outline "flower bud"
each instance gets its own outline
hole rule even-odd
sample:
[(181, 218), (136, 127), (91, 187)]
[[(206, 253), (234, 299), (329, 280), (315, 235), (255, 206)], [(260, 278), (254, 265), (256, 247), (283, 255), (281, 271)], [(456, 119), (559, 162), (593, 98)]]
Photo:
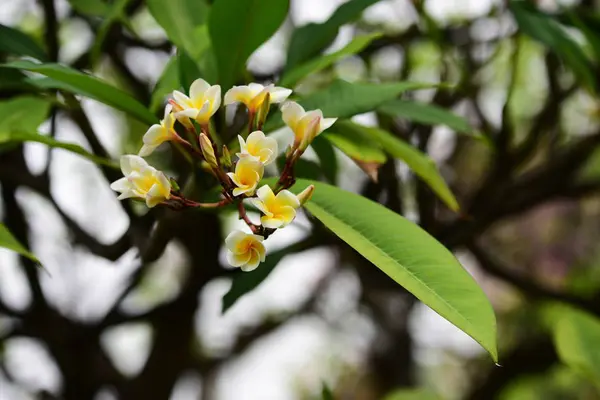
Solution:
[(232, 161), (231, 156), (229, 150), (226, 145), (223, 145), (222, 150), (222, 163), (226, 168), (230, 168), (232, 165)]
[(301, 206), (303, 205), (310, 200), (313, 194), (315, 188), (314, 185), (310, 185), (297, 195), (297, 197), (299, 201)]
[(303, 151), (305, 150), (320, 132), (319, 128), (321, 124), (321, 117), (316, 117), (311, 120), (307, 125), (305, 134), (299, 146), (299, 148)]
[(180, 191), (180, 187), (177, 182), (176, 182), (174, 178), (169, 178), (169, 181), (171, 185), (171, 187), (174, 192), (178, 192)]
[(211, 167), (215, 168), (219, 167), (217, 162), (212, 144), (209, 138), (205, 134), (201, 133), (199, 137), (199, 141), (202, 153), (206, 161)]
[(267, 92), (263, 99), (259, 109), (258, 109), (256, 122), (257, 120), (257, 129), (262, 129), (263, 126), (265, 122), (270, 109), (271, 100), (271, 96), (269, 92)]

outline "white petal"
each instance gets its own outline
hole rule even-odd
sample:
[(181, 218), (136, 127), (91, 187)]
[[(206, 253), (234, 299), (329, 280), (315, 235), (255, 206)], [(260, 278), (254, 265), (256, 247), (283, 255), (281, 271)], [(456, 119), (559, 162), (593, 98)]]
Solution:
[(278, 144), (277, 140), (271, 137), (266, 137), (263, 144), (264, 147), (270, 150), (276, 155), (278, 152)]
[(260, 93), (265, 87), (261, 84), (255, 83), (253, 82), (248, 85), (252, 98), (253, 97)]
[(249, 260), (251, 256), (251, 253), (249, 252), (242, 254), (236, 254), (229, 252), (227, 254), (227, 260), (230, 265), (234, 267), (243, 267)]
[(143, 142), (146, 144), (160, 144), (164, 141), (165, 133), (165, 129), (160, 125), (156, 124), (151, 126), (143, 136)]
[(257, 196), (265, 205), (271, 203), (276, 197), (273, 192), (271, 188), (267, 185), (264, 185), (258, 189), (256, 195), (257, 193)]
[(312, 110), (305, 113), (305, 114), (302, 118), (303, 121), (312, 121), (317, 118), (318, 118), (322, 119), (323, 117), (322, 111), (318, 109), (314, 110)]
[(237, 244), (247, 236), (248, 234), (240, 230), (234, 230), (226, 237), (225, 242), (227, 249), (231, 251), (231, 252), (235, 252)]
[(260, 264), (261, 258), (260, 253), (256, 250), (252, 249), (249, 253), (249, 257), (247, 261), (244, 265), (241, 265), (241, 270), (245, 272), (249, 272), (255, 270), (258, 266)]
[(282, 204), (296, 208), (300, 207), (300, 203), (296, 195), (287, 190), (283, 190), (278, 193), (276, 197), (278, 201)]
[(246, 143), (241, 135), (238, 135), (238, 139), (240, 146), (241, 153), (242, 151), (243, 153), (246, 149)]
[(175, 117), (179, 119), (180, 118), (185, 117), (195, 119), (199, 113), (199, 110), (194, 108), (187, 108), (182, 111), (175, 113)]
[(157, 177), (162, 193), (162, 195), (166, 198), (170, 198), (171, 184), (169, 180), (163, 172), (157, 171), (156, 177)]
[(248, 135), (248, 137), (246, 141), (247, 145), (251, 147), (255, 146), (261, 141), (265, 139), (265, 134), (261, 131), (254, 131)]
[(117, 200), (123, 200), (129, 198), (135, 197), (139, 197), (135, 192), (131, 190), (127, 190), (120, 194), (117, 198)]
[(266, 216), (262, 216), (264, 217), (261, 217), (261, 224), (266, 228), (273, 229), (277, 229), (283, 226), (284, 222), (279, 219)]
[(208, 84), (205, 80), (198, 78), (200, 79), (197, 79), (191, 84), (190, 89), (190, 98), (194, 101), (198, 100), (204, 96), (206, 91), (210, 88), (210, 84)]
[(292, 91), (293, 90), (281, 87), (270, 87), (269, 89), (270, 97), (270, 101), (272, 104), (276, 103), (280, 103), (284, 101), (291, 95)]
[(174, 92), (173, 90), (173, 97), (176, 103), (183, 108), (189, 108), (190, 102), (190, 98), (183, 93), (179, 91), (175, 90)]
[(169, 103), (165, 106), (164, 113), (163, 121), (164, 119), (165, 121), (170, 114), (171, 114), (173, 106)]
[(270, 164), (276, 159), (276, 155), (273, 152), (273, 151), (267, 148), (262, 148), (259, 152), (259, 161), (261, 161), (265, 166)]
[(237, 102), (241, 102), (245, 104), (249, 104), (253, 96), (251, 89), (247, 86), (235, 86), (227, 91), (224, 98), (224, 104), (229, 105)]
[(305, 111), (302, 106), (295, 102), (289, 101), (284, 104), (281, 108), (282, 114), (282, 118), (286, 125), (293, 129), (300, 119), (304, 117)]
[(322, 120), (321, 118), (320, 129), (319, 129), (321, 132), (331, 127), (337, 120), (337, 118), (323, 118)]
[(255, 207), (266, 215), (268, 216), (272, 216), (272, 213), (270, 212), (269, 211), (265, 205), (261, 200), (254, 198), (250, 199), (249, 198), (250, 203), (254, 205)]
[(221, 89), (220, 85), (214, 85), (209, 88), (206, 92), (206, 99), (210, 101), (211, 103), (211, 110), (213, 114), (220, 108), (221, 104)]
[(198, 122), (202, 124), (207, 123), (211, 116), (212, 115), (210, 102), (208, 100), (203, 103), (201, 109), (199, 109), (195, 118)]
[(120, 164), (122, 172), (126, 176), (130, 174), (135, 171), (140, 171), (145, 168), (149, 166), (146, 161), (142, 158), (136, 155), (123, 155), (120, 159)]
[(122, 192), (129, 190), (131, 187), (131, 185), (129, 181), (126, 177), (123, 177), (112, 183), (111, 182), (110, 188), (115, 191)]
[(153, 151), (159, 146), (157, 145), (143, 144), (141, 148), (138, 153), (138, 154), (140, 157), (144, 157), (148, 156), (153, 153)]

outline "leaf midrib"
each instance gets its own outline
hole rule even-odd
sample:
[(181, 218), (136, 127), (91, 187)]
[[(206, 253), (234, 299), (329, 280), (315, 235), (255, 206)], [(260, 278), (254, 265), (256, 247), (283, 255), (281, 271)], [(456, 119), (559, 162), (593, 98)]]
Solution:
[[(382, 255), (388, 260), (401, 267), (405, 271), (422, 287), (429, 293), (430, 293), (444, 304), (464, 321), (465, 321), (472, 330), (477, 330), (477, 326), (474, 325), (471, 319), (459, 312), (453, 305), (448, 302), (436, 292), (426, 285), (424, 281), (416, 275), (409, 269), (390, 256), (377, 245), (368, 237), (356, 229), (352, 224), (342, 220), (333, 213), (329, 212), (312, 201), (305, 206), (312, 212), (311, 208), (316, 208), (334, 218), (339, 223), (348, 226), (354, 234), (358, 235), (366, 240), (378, 253)], [(489, 347), (487, 341), (485, 344), (471, 335), (471, 333), (467, 333), (468, 335), (488, 349)], [(423, 301), (420, 297), (413, 293), (419, 300)], [(365, 256), (371, 262), (376, 265), (369, 257)], [(435, 311), (444, 317), (438, 310), (433, 310)], [(495, 359), (497, 354), (493, 354)]]

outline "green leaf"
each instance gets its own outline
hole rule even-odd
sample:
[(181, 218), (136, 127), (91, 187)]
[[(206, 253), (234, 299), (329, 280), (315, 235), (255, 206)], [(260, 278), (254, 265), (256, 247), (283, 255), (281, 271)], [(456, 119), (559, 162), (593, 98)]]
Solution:
[(150, 12), (155, 19), (165, 31), (170, 41), (174, 43), (179, 49), (184, 49), (194, 60), (198, 61), (202, 51), (201, 46), (198, 46), (198, 32), (197, 28), (206, 23), (209, 7), (203, 0), (147, 0), (147, 5)]
[(549, 50), (557, 54), (572, 70), (576, 77), (580, 80), (583, 85), (593, 91), (596, 87), (596, 78), (591, 65), (580, 46), (572, 39), (566, 33), (562, 26), (549, 16), (541, 13), (525, 1), (514, 1), (510, 3), (510, 8), (514, 15), (517, 23), (521, 31), (527, 35), (547, 46)]
[(37, 132), (37, 128), (47, 119), (51, 104), (48, 100), (37, 97), (29, 96), (20, 96), (7, 100), (0, 101), (0, 138), (14, 132)]
[(110, 10), (110, 6), (102, 0), (68, 0), (72, 8), (79, 13), (91, 16), (100, 17), (105, 16)]
[(321, 399), (322, 400), (335, 400), (334, 394), (333, 393), (326, 383), (327, 382), (322, 382)]
[(311, 200), (305, 206), (312, 215), (359, 253), (423, 302), (478, 342), (497, 362), (496, 335), (496, 324), (494, 312), (486, 296), (468, 272), (462, 267), (453, 254), (419, 226), (377, 203), (358, 195), (321, 182), (298, 180), (292, 191), (298, 192), (312, 183), (316, 188)]
[(344, 153), (354, 160), (370, 163), (384, 163), (387, 158), (385, 153), (380, 144), (374, 140), (363, 126), (347, 121), (338, 121), (332, 128), (320, 135), (342, 151)]
[(48, 145), (50, 147), (63, 149), (74, 153), (80, 155), (97, 164), (107, 166), (116, 169), (120, 168), (116, 162), (100, 157), (96, 156), (77, 144), (61, 142), (51, 137), (35, 133), (17, 132), (13, 132), (9, 134), (0, 131), (0, 144), (7, 143), (32, 142), (36, 142)]
[(349, 23), (359, 18), (364, 9), (377, 2), (379, 0), (351, 0), (339, 7), (328, 20), (322, 23), (311, 23), (296, 29), (293, 33), (289, 44), (286, 67), (286, 72), (300, 64), (316, 56), (332, 43), (336, 37), (341, 26)]
[(168, 94), (170, 94), (173, 90), (177, 90), (181, 87), (179, 75), (179, 67), (177, 57), (175, 56), (170, 58), (157, 82), (152, 94), (150, 108), (154, 113), (162, 106)]
[(47, 59), (46, 53), (31, 37), (19, 30), (0, 24), (0, 53), (5, 53), (22, 56), (29, 56), (37, 59), (43, 61)]
[(51, 147), (64, 149), (83, 156), (88, 159), (98, 164), (104, 165), (115, 168), (119, 168), (117, 164), (109, 160), (93, 155), (80, 146), (75, 144), (61, 142), (49, 136), (41, 135), (37, 133), (38, 127), (47, 119), (51, 104), (49, 100), (31, 96), (21, 96), (4, 101), (0, 101), (0, 144), (10, 143), (31, 142), (36, 142), (45, 144)]
[(338, 164), (336, 155), (332, 145), (329, 141), (325, 140), (322, 136), (318, 136), (311, 144), (311, 146), (317, 155), (324, 176), (330, 183), (335, 184), (337, 180)]
[(244, 70), (248, 58), (257, 48), (274, 34), (286, 18), (289, 6), (289, 0), (217, 0), (213, 5), (209, 17), (208, 27), (219, 73), (219, 81), (225, 91), (229, 89), (236, 81)]
[(42, 87), (63, 90), (88, 97), (125, 112), (142, 122), (148, 124), (152, 124), (156, 123), (156, 118), (150, 111), (135, 99), (125, 92), (107, 83), (96, 77), (89, 75), (59, 64), (37, 64), (27, 61), (16, 61), (2, 66), (40, 73), (52, 79), (40, 80), (30, 80), (31, 83), (35, 83)]
[(187, 92), (191, 86), (194, 81), (200, 77), (200, 71), (197, 64), (185, 50), (179, 48), (177, 58), (178, 72), (179, 81), (183, 87), (185, 92)]
[(0, 247), (8, 249), (28, 258), (34, 262), (39, 263), (39, 261), (35, 255), (27, 250), (11, 233), (8, 229), (4, 224), (0, 223)]
[(115, 0), (109, 7), (96, 33), (94, 43), (90, 51), (91, 65), (95, 65), (101, 56), (103, 44), (111, 28), (115, 23), (120, 21), (125, 26), (129, 26), (129, 20), (125, 13), (126, 8), (131, 0)]
[(239, 272), (233, 277), (231, 289), (224, 295), (222, 302), (222, 313), (226, 312), (239, 298), (255, 289), (259, 284), (265, 280), (268, 276), (285, 256), (294, 253), (308, 249), (312, 243), (306, 241), (302, 241), (272, 253), (267, 256), (265, 262), (260, 265), (256, 270), (249, 272)]
[(408, 100), (395, 100), (382, 104), (377, 110), (392, 117), (402, 118), (422, 124), (435, 125), (445, 125), (457, 132), (477, 135), (475, 131), (469, 124), (466, 119), (435, 105)]
[(314, 59), (298, 66), (286, 73), (284, 75), (279, 83), (281, 86), (288, 87), (293, 87), (302, 79), (325, 68), (346, 57), (360, 52), (374, 40), (382, 36), (380, 32), (355, 37), (350, 43), (340, 50), (330, 54), (320, 57)]
[(29, 92), (37, 92), (37, 88), (35, 86), (28, 83), (25, 74), (20, 71), (14, 69), (8, 68), (4, 68), (0, 67), (0, 90), (4, 91), (4, 93), (8, 93), (13, 91), (18, 93)]
[[(361, 113), (372, 111), (384, 103), (397, 97), (405, 91), (437, 87), (442, 85), (437, 84), (414, 82), (405, 82), (378, 84), (370, 83), (352, 83), (342, 80), (336, 80), (331, 85), (324, 89), (311, 94), (298, 102), (307, 110), (321, 109), (326, 117), (348, 118)], [(282, 126), (281, 113), (277, 112), (266, 122), (265, 131), (272, 131)]]
[[(388, 132), (377, 128), (363, 127), (375, 141), (377, 141), (388, 154), (405, 162), (412, 171), (424, 181), (451, 210), (458, 211), (460, 207), (455, 197), (442, 177), (434, 161), (414, 147), (394, 136)], [(343, 124), (349, 124), (345, 120)]]
[(554, 325), (553, 331), (555, 344), (559, 357), (563, 363), (587, 376), (600, 384), (600, 347), (598, 346), (600, 342), (600, 320), (594, 316), (582, 311), (566, 306), (560, 306), (560, 314), (557, 313), (558, 319)]

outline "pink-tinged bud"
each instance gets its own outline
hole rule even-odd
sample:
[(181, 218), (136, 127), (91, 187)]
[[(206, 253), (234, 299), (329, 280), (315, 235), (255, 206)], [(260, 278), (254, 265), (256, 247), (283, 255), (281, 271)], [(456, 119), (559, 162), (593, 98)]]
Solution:
[(301, 206), (302, 206), (311, 199), (315, 189), (314, 185), (310, 185), (297, 195), (297, 197), (299, 201)]
[(183, 111), (183, 108), (173, 99), (169, 99), (169, 103), (172, 107), (173, 112), (178, 112)]
[(316, 117), (309, 122), (306, 128), (305, 134), (300, 147), (303, 150), (305, 150), (320, 132), (321, 117)]
[(202, 153), (206, 161), (211, 167), (215, 168), (219, 167), (217, 162), (212, 144), (209, 138), (205, 134), (201, 133), (199, 137), (199, 141)]

